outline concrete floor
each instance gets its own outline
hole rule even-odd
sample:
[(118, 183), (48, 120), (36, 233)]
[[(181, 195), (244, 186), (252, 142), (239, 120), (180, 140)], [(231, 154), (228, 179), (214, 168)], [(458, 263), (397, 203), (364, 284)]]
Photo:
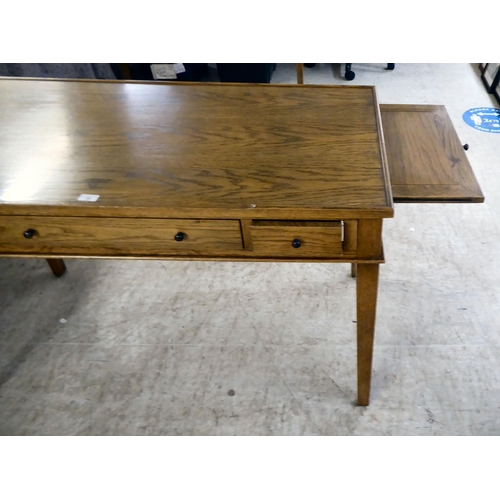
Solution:
[[(0, 434), (21, 435), (500, 435), (500, 267), (494, 263), (500, 251), (500, 135), (476, 131), (462, 121), (462, 112), (477, 106), (500, 107), (485, 91), (475, 64), (398, 64), (392, 73), (382, 64), (355, 64), (356, 80), (348, 83), (341, 78), (339, 65), (321, 64), (305, 71), (305, 83), (376, 85), (381, 103), (433, 103), (446, 105), (461, 141), (470, 145), (468, 155), (487, 201), (477, 205), (397, 205), (395, 218), (384, 223), (385, 264), (381, 270), (371, 407), (356, 408), (355, 333), (355, 286), (347, 265), (81, 260), (68, 260), (68, 273), (56, 280), (43, 260), (0, 258)], [(272, 82), (296, 82), (294, 64), (279, 64)]]

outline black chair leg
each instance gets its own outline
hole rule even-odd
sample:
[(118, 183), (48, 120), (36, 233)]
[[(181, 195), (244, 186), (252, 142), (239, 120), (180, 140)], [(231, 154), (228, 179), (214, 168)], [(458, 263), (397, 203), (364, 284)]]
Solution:
[[(346, 80), (350, 81), (354, 80), (355, 76), (355, 74), (352, 70), (352, 63), (346, 63), (345, 68), (345, 76)], [(387, 63), (387, 70), (394, 70), (395, 68), (395, 63)]]
[(345, 72), (345, 78), (349, 81), (350, 81), (354, 80), (355, 76), (355, 74), (351, 69), (351, 67), (352, 63), (346, 63)]

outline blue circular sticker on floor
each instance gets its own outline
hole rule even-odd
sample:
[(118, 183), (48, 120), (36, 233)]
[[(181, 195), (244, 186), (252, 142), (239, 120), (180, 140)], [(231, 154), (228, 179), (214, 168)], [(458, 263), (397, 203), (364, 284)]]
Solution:
[(477, 130), (494, 133), (500, 133), (500, 109), (494, 108), (481, 107), (479, 108), (474, 108), (470, 109), (463, 114), (463, 118), (466, 123)]

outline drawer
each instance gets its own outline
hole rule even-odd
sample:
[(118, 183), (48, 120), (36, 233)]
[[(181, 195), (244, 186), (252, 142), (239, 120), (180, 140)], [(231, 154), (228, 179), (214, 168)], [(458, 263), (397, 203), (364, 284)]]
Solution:
[(185, 254), (200, 255), (239, 250), (243, 248), (240, 224), (238, 220), (204, 220), (158, 219), (108, 218), (1, 216), (0, 221), (0, 253), (25, 254), (47, 254), (105, 256), (155, 256)]
[(298, 258), (313, 257), (335, 257), (343, 252), (343, 231), (342, 222), (338, 221), (287, 221), (253, 220), (251, 227), (251, 234), (254, 254), (262, 256), (275, 257), (294, 257)]

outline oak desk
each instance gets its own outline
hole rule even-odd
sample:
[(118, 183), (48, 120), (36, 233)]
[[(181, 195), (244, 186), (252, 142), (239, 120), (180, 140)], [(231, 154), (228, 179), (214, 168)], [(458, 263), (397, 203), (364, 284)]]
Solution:
[[(56, 275), (64, 273), (63, 257), (303, 262), (349, 262), (357, 265), (358, 404), (369, 405), (369, 399), (379, 266), (384, 260), (382, 244), (382, 219), (393, 216), (393, 200), (379, 108), (374, 87), (347, 86), (141, 83), (0, 79), (0, 256), (46, 257)], [(80, 195), (96, 195), (96, 202)]]

